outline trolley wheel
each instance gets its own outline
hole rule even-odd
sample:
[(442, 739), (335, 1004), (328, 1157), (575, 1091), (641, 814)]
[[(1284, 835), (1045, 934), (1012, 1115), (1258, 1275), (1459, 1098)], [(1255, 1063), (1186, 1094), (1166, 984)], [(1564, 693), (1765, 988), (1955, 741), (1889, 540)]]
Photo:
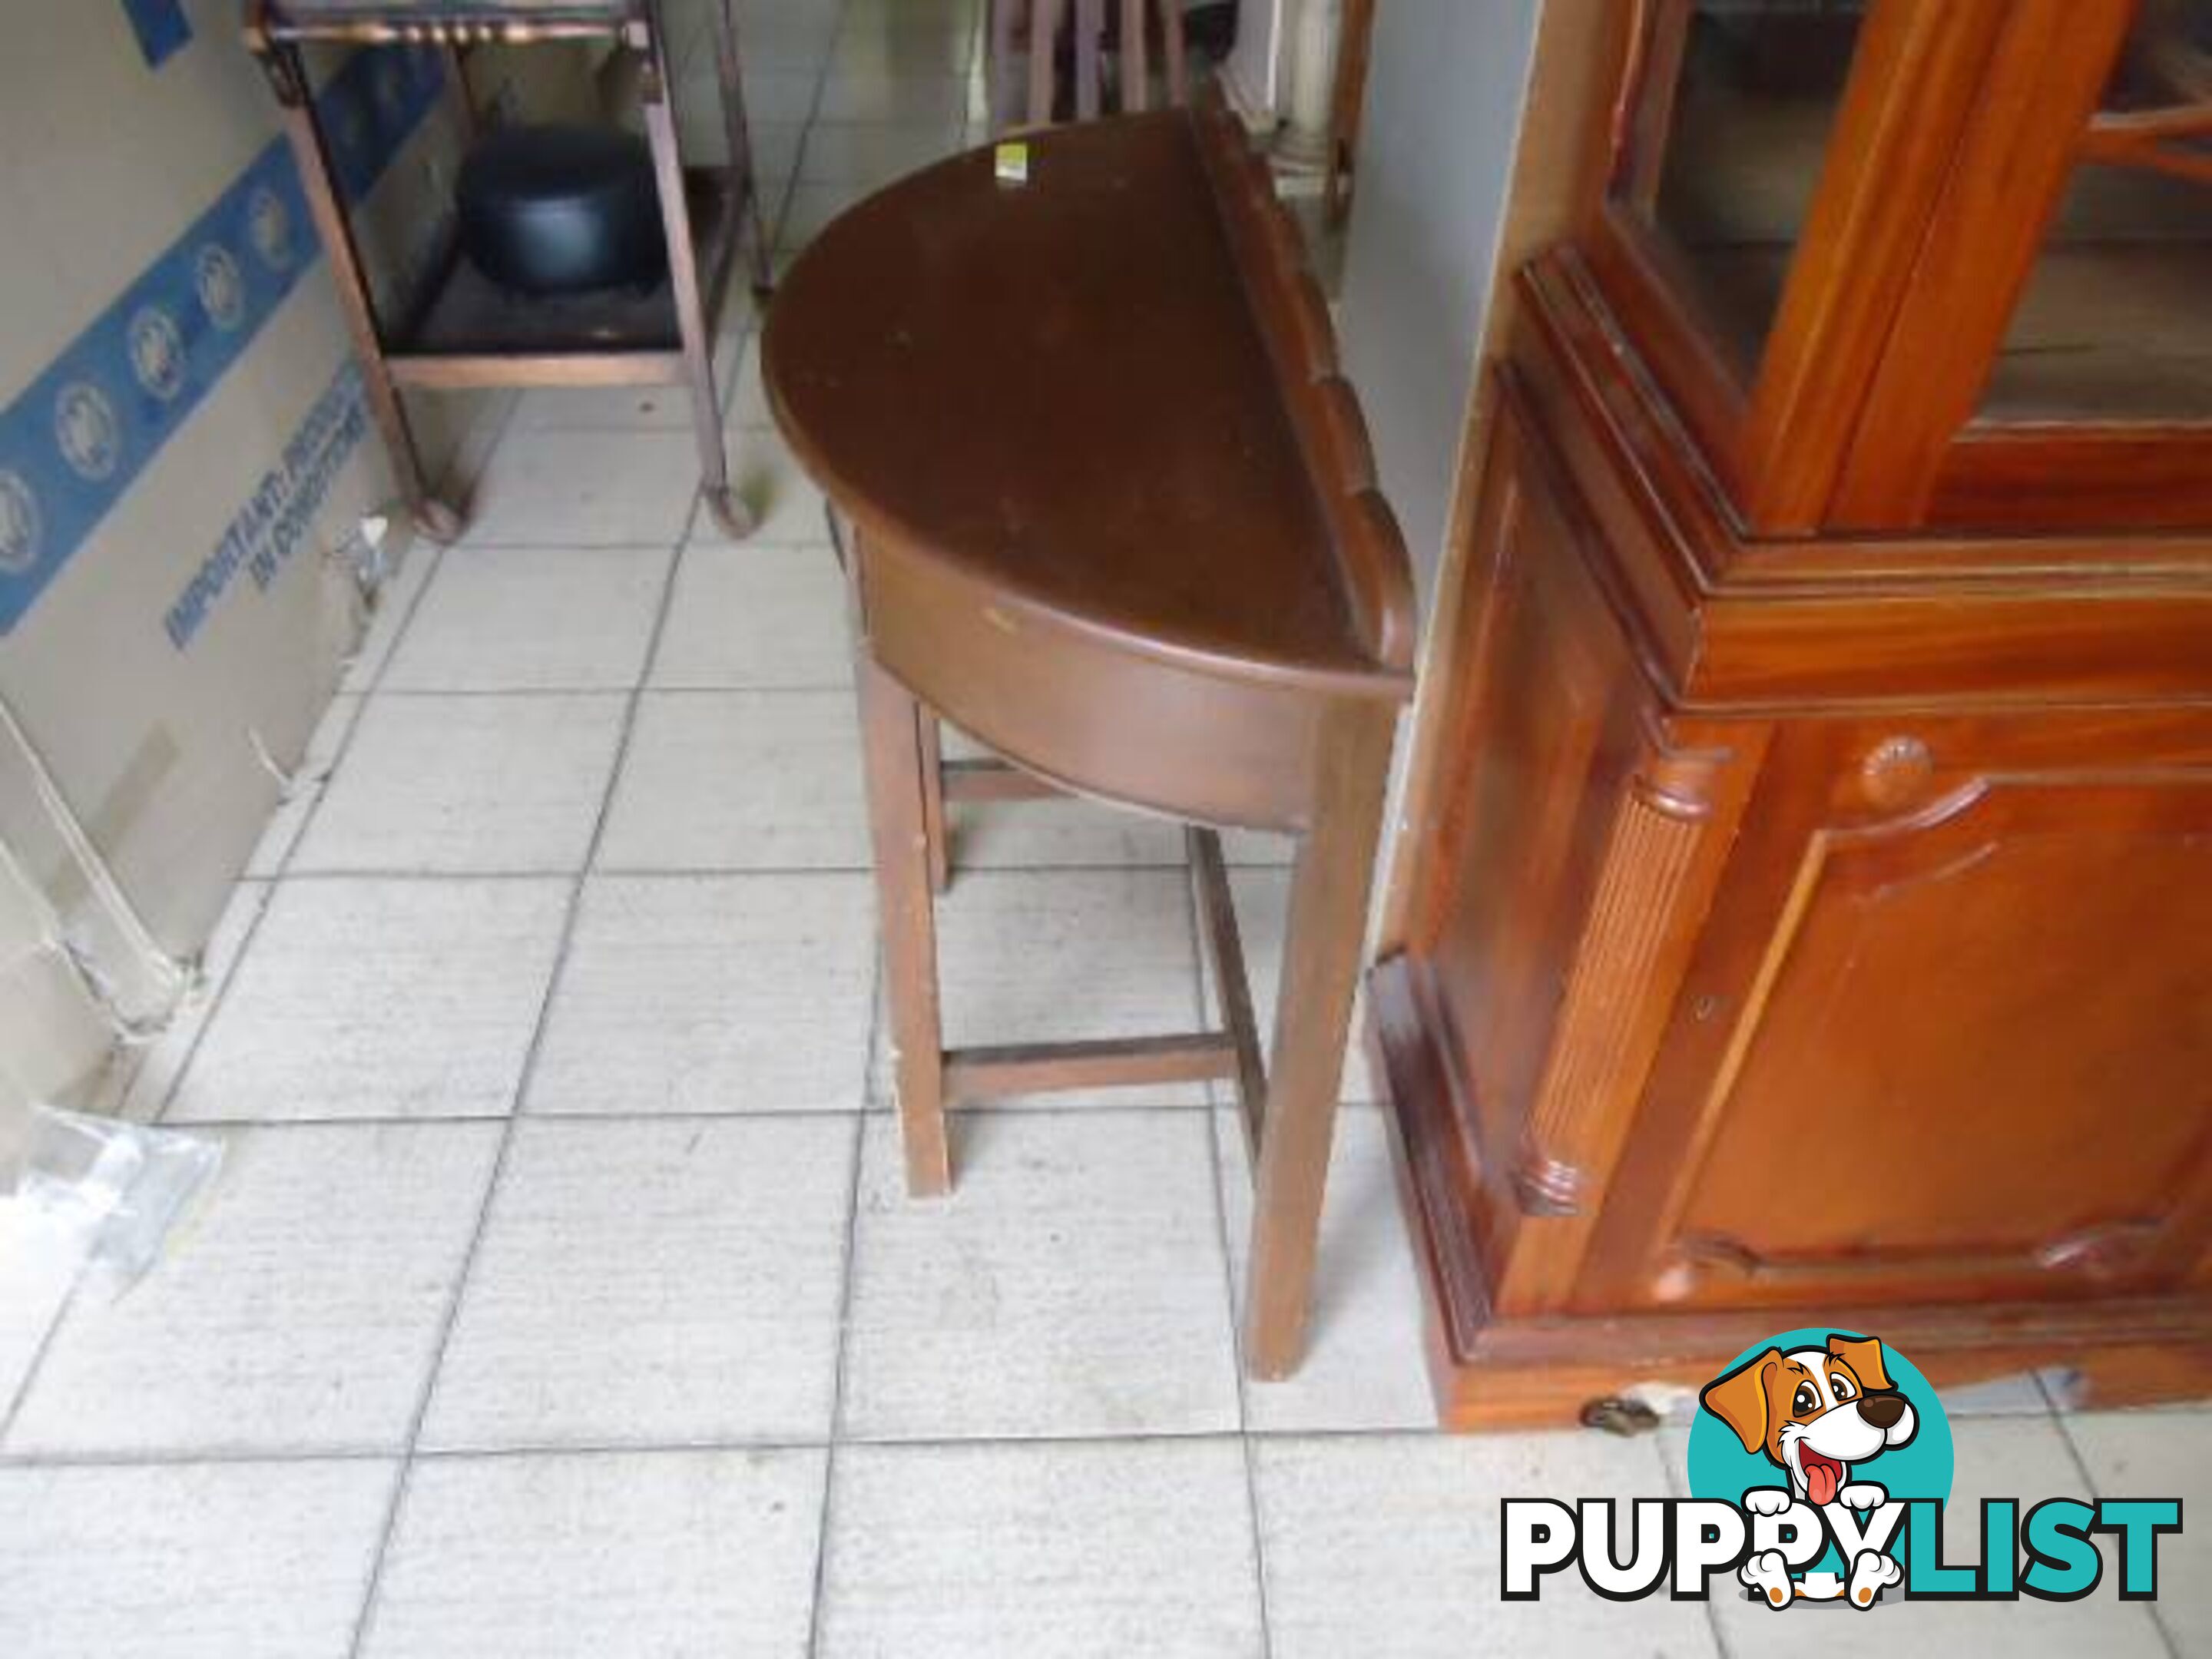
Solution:
[(758, 526), (757, 515), (733, 489), (725, 487), (705, 491), (706, 504), (718, 526), (731, 540), (741, 540), (750, 536)]
[(442, 545), (448, 545), (459, 540), (466, 527), (466, 520), (458, 510), (434, 498), (426, 498), (413, 506), (412, 514), (416, 531), (428, 540)]

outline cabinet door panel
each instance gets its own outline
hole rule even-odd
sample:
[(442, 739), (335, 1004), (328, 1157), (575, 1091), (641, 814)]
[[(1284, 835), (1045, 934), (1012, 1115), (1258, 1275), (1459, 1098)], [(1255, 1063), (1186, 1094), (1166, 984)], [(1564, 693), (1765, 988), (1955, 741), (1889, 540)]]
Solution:
[(1463, 1144), (1483, 1150), (1469, 1176), (1485, 1192), (1485, 1244), (1495, 1271), (1510, 1254), (1523, 1208), (1514, 1183), (1609, 827), (1652, 722), (1651, 698), (1623, 634), (1576, 544), (1577, 519), (1508, 378), (1501, 385), (1485, 479), (1486, 506), (1474, 568), (1482, 586), (1468, 601), (1465, 700), (1449, 716), (1455, 736), (1441, 798), (1447, 805), (1430, 844), (1413, 948), (1426, 962), (1449, 1046), (1465, 1085)]
[(2174, 773), (2127, 776), (1989, 775), (1961, 785), (1908, 817), (1814, 833), (1802, 851), (1737, 1023), (1692, 1120), (1660, 1214), (1648, 1218), (1642, 1294), (1660, 1301), (1726, 1304), (1894, 1295), (2096, 1294), (2169, 1282), (2188, 1270), (2205, 1212), (2212, 1150), (2212, 778)]

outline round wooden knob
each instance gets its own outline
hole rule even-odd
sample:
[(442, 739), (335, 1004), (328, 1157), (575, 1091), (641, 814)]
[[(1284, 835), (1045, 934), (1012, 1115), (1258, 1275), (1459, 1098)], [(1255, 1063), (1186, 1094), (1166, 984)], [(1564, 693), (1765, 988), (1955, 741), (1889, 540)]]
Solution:
[(1896, 735), (1883, 738), (1867, 754), (1859, 769), (1860, 783), (1869, 801), (1880, 807), (1902, 806), (1920, 793), (1934, 774), (1934, 760), (1929, 747), (1919, 737)]

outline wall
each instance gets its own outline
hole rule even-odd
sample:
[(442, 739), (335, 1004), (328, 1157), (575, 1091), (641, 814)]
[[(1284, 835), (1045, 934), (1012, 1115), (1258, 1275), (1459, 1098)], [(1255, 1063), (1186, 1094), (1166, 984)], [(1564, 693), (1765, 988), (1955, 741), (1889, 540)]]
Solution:
[[(1386, 952), (1402, 940), (1417, 877), (1414, 865), (1449, 727), (1444, 706), (1453, 693), (1454, 646), (1467, 635), (1461, 615), (1464, 559), (1486, 441), (1486, 369), (1504, 347), (1513, 316), (1513, 274), (1544, 247), (1571, 236), (1586, 204), (1595, 199), (1606, 163), (1609, 106), (1623, 70), (1634, 12), (1615, 0), (1541, 0), (1501, 209), (1483, 230), (1492, 249), (1486, 281), (1457, 319), (1462, 330), (1437, 367), (1451, 371), (1449, 383), (1431, 389), (1435, 408), (1455, 400), (1465, 407), (1462, 419), (1432, 435), (1450, 448), (1441, 497), (1431, 494), (1439, 456), (1393, 438), (1392, 456), (1398, 483), (1421, 519), (1415, 558), (1420, 563), (1426, 633), (1421, 680), (1410, 737), (1399, 751), (1405, 781), (1394, 805), (1397, 853), (1388, 868), (1379, 944)], [(1371, 152), (1362, 149), (1360, 190), (1370, 185)]]
[[(95, 1002), (136, 1021), (162, 1018), (276, 799), (276, 763), (296, 763), (360, 626), (349, 577), (326, 555), (390, 490), (327, 276), (265, 82), (240, 42), (237, 0), (78, 0), (30, 7), (0, 66), (0, 1095), (80, 1095), (106, 1060), (111, 1028)], [(454, 153), (450, 105), (435, 58), (402, 52), (335, 58), (317, 66), (370, 262), (384, 283), (403, 279), (428, 254)], [(450, 445), (472, 412), (450, 404), (425, 412), (432, 454)]]
[(1363, 397), (1382, 484), (1400, 518), (1419, 580), (1425, 614), (1432, 609), (1513, 160), (1540, 0), (1388, 0), (1377, 8), (1339, 321), (1344, 360)]
[[(1373, 441), (1379, 481), (1400, 521), (1414, 571), (1425, 637), (1419, 665), (1425, 695), (1440, 612), (1452, 610), (1442, 576), (1463, 472), (1462, 459), (1478, 385), (1478, 364), (1491, 298), (1538, 12), (1544, 0), (1383, 0), (1377, 5), (1337, 319), (1341, 361), (1358, 389)], [(1419, 841), (1410, 833), (1428, 760), (1425, 697), (1401, 728), (1379, 868), (1376, 942), (1387, 951), (1398, 933), (1400, 853)]]

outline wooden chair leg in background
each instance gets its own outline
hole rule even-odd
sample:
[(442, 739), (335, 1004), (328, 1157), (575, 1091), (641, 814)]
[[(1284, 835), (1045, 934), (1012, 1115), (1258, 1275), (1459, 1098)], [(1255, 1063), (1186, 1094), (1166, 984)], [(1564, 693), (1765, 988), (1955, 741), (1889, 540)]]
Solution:
[(1073, 61), (1075, 82), (1073, 104), (1075, 119), (1097, 119), (1102, 109), (1104, 0), (1075, 0)]
[(1246, 1360), (1252, 1376), (1279, 1380), (1296, 1370), (1304, 1350), (1321, 1212), (1353, 999), (1363, 957), (1372, 864), (1379, 833), (1395, 722), (1392, 708), (1352, 708), (1335, 713), (1322, 734), (1323, 772), (1311, 829), (1300, 847), (1293, 875), (1282, 971), (1256, 1163), (1246, 1310)]
[[(1105, 60), (1109, 0), (993, 0), (989, 27), (988, 88), (994, 132), (1016, 125), (1046, 126), (1060, 118), (1060, 50), (1066, 33), (1073, 82), (1066, 105), (1069, 119), (1091, 119), (1104, 112)], [(1158, 26), (1167, 102), (1179, 106), (1188, 100), (1183, 18), (1177, 0), (1111, 0), (1119, 66), (1119, 108), (1139, 112), (1151, 106), (1151, 27)], [(1025, 82), (1018, 87), (1012, 68), (1018, 52), (1027, 53)]]
[(1140, 112), (1148, 108), (1150, 94), (1147, 40), (1147, 15), (1152, 0), (1121, 0), (1120, 49), (1121, 109), (1125, 113)]
[(1183, 15), (1177, 0), (1157, 0), (1163, 40), (1163, 65), (1168, 102), (1180, 107), (1188, 102), (1188, 89)]
[(1033, 126), (1048, 125), (1054, 120), (1057, 84), (1057, 41), (1066, 0), (1030, 0), (1028, 42), (1029, 88), (1027, 125)]
[(855, 661), (875, 866), (885, 987), (895, 1059), (894, 1072), (908, 1192), (918, 1198), (949, 1193), (951, 1178), (944, 1095), (944, 1066), (928, 832), (926, 825), (922, 730), (936, 724), (908, 691), (874, 661), (863, 638)]
[(987, 91), (991, 131), (994, 135), (1018, 124), (1024, 95), (1012, 75), (1018, 40), (1017, 26), (1018, 13), (1027, 0), (990, 0), (987, 70)]

